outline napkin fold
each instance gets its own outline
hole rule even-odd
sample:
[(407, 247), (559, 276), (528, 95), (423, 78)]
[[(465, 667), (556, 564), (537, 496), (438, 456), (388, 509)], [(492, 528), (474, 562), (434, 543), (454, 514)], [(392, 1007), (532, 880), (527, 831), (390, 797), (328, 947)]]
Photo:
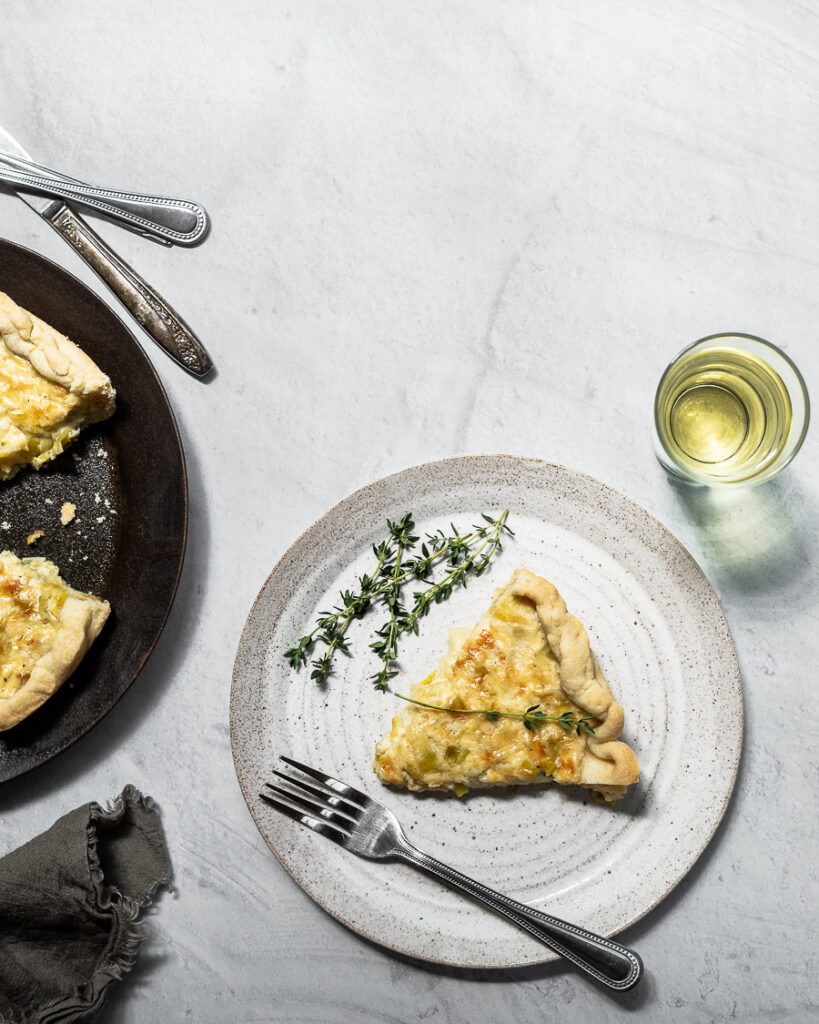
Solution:
[(93, 1020), (103, 1004), (110, 984), (132, 967), (142, 935), (133, 927), (141, 910), (160, 886), (170, 885), (170, 866), (154, 802), (128, 785), (106, 810), (93, 801), (61, 817), (49, 830), (0, 859), (0, 1022), (11, 1024), (77, 1024)]

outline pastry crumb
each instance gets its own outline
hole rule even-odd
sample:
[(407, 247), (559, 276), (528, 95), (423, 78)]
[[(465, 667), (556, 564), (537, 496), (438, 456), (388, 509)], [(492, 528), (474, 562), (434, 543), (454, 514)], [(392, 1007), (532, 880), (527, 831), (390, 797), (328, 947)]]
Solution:
[(70, 502), (66, 502), (62, 505), (61, 512), (61, 522), (63, 526), (67, 525), (74, 520), (76, 513), (76, 508), (74, 504)]
[(104, 522), (106, 517), (104, 516), (100, 516), (96, 518), (96, 522), (99, 524)]
[(36, 543), (44, 534), (44, 530), (39, 529), (29, 534), (26, 541), (27, 545), (32, 545)]
[(73, 458), (75, 462), (80, 462), (81, 460), (81, 456), (75, 453), (72, 453)]
[(49, 498), (45, 498), (45, 504), (50, 505), (54, 504), (53, 503), (53, 500)]
[(1, 525), (3, 530), (7, 531), (11, 529), (11, 523), (7, 521), (3, 521)]
[(99, 492), (95, 492), (94, 499), (95, 503), (98, 504), (102, 501), (101, 496)]

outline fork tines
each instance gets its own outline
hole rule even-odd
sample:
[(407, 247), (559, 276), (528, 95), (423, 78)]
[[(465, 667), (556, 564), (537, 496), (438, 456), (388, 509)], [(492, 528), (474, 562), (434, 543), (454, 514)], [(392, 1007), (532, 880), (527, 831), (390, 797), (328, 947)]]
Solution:
[(279, 811), (330, 839), (343, 843), (360, 817), (369, 799), (363, 794), (349, 786), (308, 766), (282, 755), (280, 759), (293, 769), (319, 782), (321, 786), (316, 786), (298, 776), (273, 769), (271, 773), (284, 781), (287, 786), (264, 783), (265, 789), (259, 796)]

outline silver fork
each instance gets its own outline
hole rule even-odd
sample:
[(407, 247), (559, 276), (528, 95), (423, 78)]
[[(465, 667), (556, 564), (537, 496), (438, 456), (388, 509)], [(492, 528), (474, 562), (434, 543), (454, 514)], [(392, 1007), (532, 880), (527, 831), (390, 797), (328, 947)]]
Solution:
[(393, 858), (405, 861), (428, 872), (449, 887), (465, 894), (507, 918), (576, 966), (610, 988), (623, 992), (637, 984), (643, 974), (643, 962), (637, 954), (620, 944), (541, 912), (501, 894), (442, 863), (413, 846), (407, 839), (398, 821), (391, 811), (365, 794), (313, 768), (282, 755), (281, 760), (300, 773), (318, 782), (318, 787), (297, 776), (273, 769), (273, 774), (287, 783), (287, 787), (267, 782), (260, 797), (278, 810), (358, 856), (375, 860)]

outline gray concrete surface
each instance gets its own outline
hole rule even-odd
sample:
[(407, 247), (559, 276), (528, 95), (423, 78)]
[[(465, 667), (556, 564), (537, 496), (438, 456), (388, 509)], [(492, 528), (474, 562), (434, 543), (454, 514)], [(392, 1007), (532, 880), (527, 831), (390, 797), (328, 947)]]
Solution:
[[(787, 2), (417, 2), (56, 3), (8, 0), (0, 7), (0, 120), (44, 162), (99, 182), (199, 198), (213, 214), (212, 237), (197, 251), (165, 250), (111, 225), (100, 230), (201, 332), (219, 371), (206, 386), (191, 379), (145, 341), (177, 412), (188, 458), (191, 494), (190, 546), (178, 599), (158, 648), (138, 682), (103, 723), (55, 762), (0, 789), (0, 851), (18, 845), (81, 801), (107, 798), (132, 781), (161, 803), (177, 884), (148, 915), (139, 965), (111, 1000), (104, 1021), (401, 1022), (694, 1022), (816, 1021), (817, 773), (816, 631), (817, 430), (787, 473), (761, 489), (725, 497), (670, 485), (650, 451), (650, 412), (654, 386), (667, 361), (689, 341), (720, 330), (750, 331), (780, 344), (800, 365), (815, 395), (818, 371), (819, 19), (810, 4)], [(733, 631), (744, 677), (748, 730), (735, 798), (711, 846), (679, 888), (623, 937), (646, 958), (648, 979), (631, 994), (613, 998), (561, 967), (483, 974), (407, 963), (357, 938), (315, 906), (279, 867), (253, 826), (233, 773), (228, 728), (230, 670), (244, 618), (269, 569), (302, 529), (357, 485), (410, 464), (454, 454), (499, 451), (549, 459), (592, 474), (646, 506), (688, 546), (714, 583)], [(0, 234), (53, 258), (109, 298), (68, 247), (18, 200), (0, 193)]]

